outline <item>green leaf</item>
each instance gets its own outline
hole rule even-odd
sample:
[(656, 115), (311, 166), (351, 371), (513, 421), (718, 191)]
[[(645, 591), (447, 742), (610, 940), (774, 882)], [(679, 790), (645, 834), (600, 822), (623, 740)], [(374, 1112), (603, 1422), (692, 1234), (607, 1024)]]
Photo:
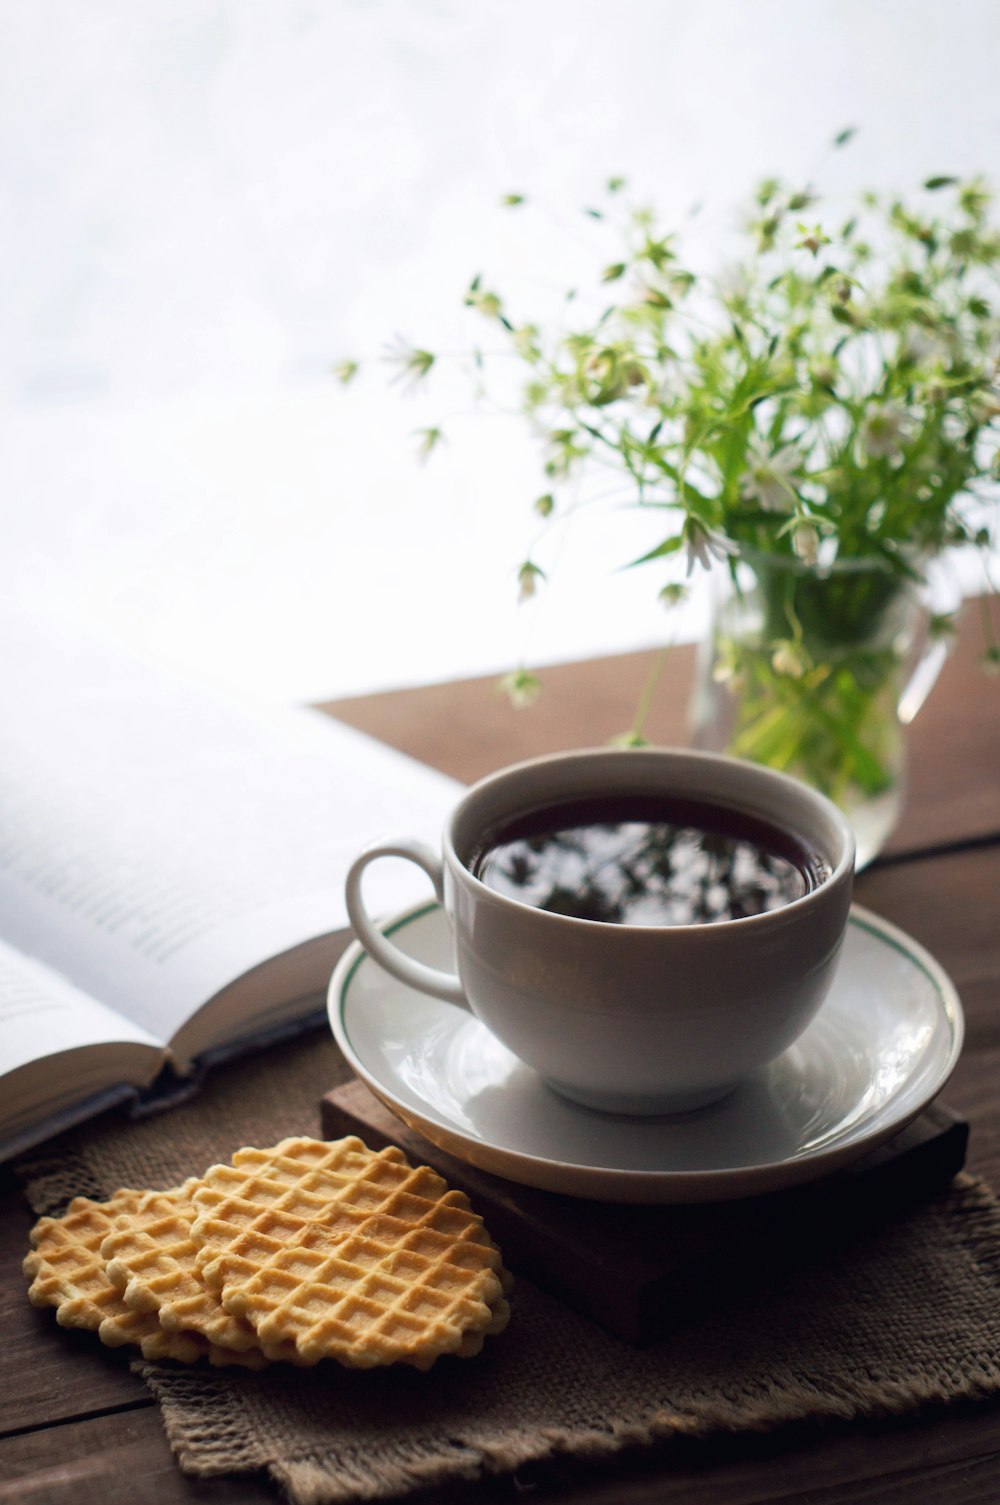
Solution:
[[(617, 452), (619, 446), (604, 433), (600, 430), (590, 425), (585, 422), (581, 421), (580, 425), (581, 429), (595, 439), (611, 448)], [(572, 439), (572, 431), (568, 437)], [(553, 435), (554, 440), (557, 435)]]
[(404, 380), (410, 389), (427, 378), (435, 363), (436, 356), (432, 352), (402, 343), (392, 349), (386, 359), (398, 368), (397, 380)]
[(544, 518), (550, 516), (554, 509), (555, 505), (555, 498), (550, 492), (536, 498), (532, 509), (540, 516)]
[(606, 187), (608, 192), (613, 194), (621, 191), (626, 185), (626, 181), (625, 177), (615, 176), (608, 179)]
[(669, 236), (659, 237), (648, 236), (638, 254), (640, 259), (648, 260), (657, 270), (662, 270), (668, 263), (676, 258), (671, 247)]
[(630, 562), (627, 568), (632, 568), (652, 561), (670, 556), (678, 552), (684, 545), (684, 538), (682, 533), (663, 540), (658, 546)]
[(509, 193), (502, 196), (500, 202), (502, 206), (511, 208), (520, 206), (525, 203), (525, 199), (523, 195), (518, 193)]
[(624, 275), (627, 269), (627, 263), (623, 262), (609, 264), (602, 273), (601, 281), (606, 283), (618, 280)]
[(925, 180), (923, 186), (927, 190), (933, 191), (958, 184), (960, 180), (956, 177), (951, 175), (938, 175)]
[(823, 246), (831, 244), (830, 237), (824, 232), (819, 224), (811, 226), (799, 223), (797, 227), (801, 237), (796, 243), (796, 249), (806, 249), (815, 257)]
[(442, 430), (438, 427), (428, 427), (416, 431), (416, 436), (419, 440), (418, 455), (421, 460), (426, 459), (438, 445), (445, 441)]
[(651, 745), (649, 739), (636, 729), (630, 730), (617, 734), (610, 739), (609, 744), (612, 748), (631, 749), (645, 748)]
[(345, 386), (351, 383), (357, 375), (360, 368), (357, 361), (348, 359), (341, 362), (333, 367), (333, 375)]
[(957, 634), (958, 626), (957, 613), (935, 613), (929, 618), (927, 630), (930, 637), (936, 640), (947, 640), (952, 638)]
[(854, 137), (857, 133), (857, 127), (849, 127), (841, 130), (834, 138), (832, 143), (835, 148), (840, 148), (848, 144)]

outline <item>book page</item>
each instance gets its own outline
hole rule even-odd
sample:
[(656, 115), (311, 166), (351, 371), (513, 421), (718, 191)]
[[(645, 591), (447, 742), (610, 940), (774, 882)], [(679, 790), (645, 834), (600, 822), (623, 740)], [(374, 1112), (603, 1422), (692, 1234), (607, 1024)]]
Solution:
[(65, 978), (0, 941), (0, 1057), (6, 1071), (14, 1071), (55, 1051), (116, 1042), (160, 1047), (145, 1030), (110, 1010), (69, 983)]
[(73, 986), (65, 978), (0, 942), (0, 1059), (4, 1077), (0, 1094), (0, 1158), (6, 1159), (56, 1131), (139, 1093), (155, 1079), (164, 1061), (164, 1050), (147, 1032)]
[[(80, 988), (166, 1043), (200, 1004), (242, 972), (283, 950), (347, 925), (342, 886), (347, 866), (364, 844), (383, 835), (409, 833), (438, 844), (444, 819), (461, 791), (456, 783), (317, 712), (271, 710), (218, 694), (92, 639), (69, 636), (44, 622), (11, 615), (0, 619), (0, 930), (9, 944), (67, 976)], [(429, 882), (414, 866), (387, 860), (372, 869), (371, 908), (385, 914), (430, 895)]]

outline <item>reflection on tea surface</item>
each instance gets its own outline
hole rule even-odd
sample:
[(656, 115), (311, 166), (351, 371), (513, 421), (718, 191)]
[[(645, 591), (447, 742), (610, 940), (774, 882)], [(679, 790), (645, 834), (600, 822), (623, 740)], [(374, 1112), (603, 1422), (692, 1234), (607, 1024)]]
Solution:
[(697, 925), (744, 918), (777, 908), (803, 896), (821, 878), (817, 861), (789, 835), (745, 814), (707, 803), (646, 796), (623, 796), (575, 802), (531, 813), (497, 833), (472, 864), (475, 874), (493, 890), (538, 908), (587, 920), (642, 926)]

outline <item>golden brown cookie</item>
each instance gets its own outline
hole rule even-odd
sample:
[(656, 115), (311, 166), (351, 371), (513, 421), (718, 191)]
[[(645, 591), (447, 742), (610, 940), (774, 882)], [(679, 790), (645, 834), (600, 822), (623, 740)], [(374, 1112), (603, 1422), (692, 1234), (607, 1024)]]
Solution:
[(230, 1164), (211, 1167), (192, 1194), (198, 1212), (191, 1230), (200, 1247), (197, 1258), (207, 1286), (218, 1291), (225, 1311), (252, 1324), (265, 1354), (281, 1357), (293, 1345), (300, 1361), (311, 1365), (328, 1356), (352, 1368), (403, 1362), (425, 1369), (444, 1353), (468, 1356), (479, 1351), (486, 1335), (501, 1331), (509, 1317), (500, 1254), (465, 1197), (427, 1167), (412, 1167), (397, 1148), (374, 1153), (355, 1137), (332, 1142), (292, 1137), (269, 1150), (241, 1149)]
[(265, 1361), (254, 1349), (244, 1355), (211, 1343), (199, 1334), (162, 1329), (155, 1311), (135, 1311), (129, 1308), (107, 1274), (101, 1251), (102, 1243), (123, 1219), (126, 1224), (156, 1218), (169, 1204), (169, 1195), (122, 1188), (103, 1204), (81, 1196), (73, 1200), (62, 1218), (41, 1218), (31, 1231), (32, 1249), (23, 1262), (24, 1273), (32, 1280), (28, 1297), (35, 1306), (54, 1306), (59, 1325), (92, 1329), (108, 1347), (135, 1343), (147, 1359), (171, 1359), (189, 1363), (206, 1356), (214, 1364), (248, 1364), (256, 1368)]
[(217, 1292), (207, 1288), (195, 1258), (198, 1246), (190, 1233), (195, 1211), (190, 1192), (201, 1183), (193, 1177), (182, 1186), (165, 1193), (148, 1193), (138, 1206), (135, 1215), (118, 1219), (114, 1228), (103, 1240), (100, 1251), (107, 1275), (131, 1311), (156, 1314), (159, 1326), (168, 1332), (194, 1332), (225, 1349), (238, 1351), (259, 1350), (256, 1334), (247, 1322), (224, 1311)]

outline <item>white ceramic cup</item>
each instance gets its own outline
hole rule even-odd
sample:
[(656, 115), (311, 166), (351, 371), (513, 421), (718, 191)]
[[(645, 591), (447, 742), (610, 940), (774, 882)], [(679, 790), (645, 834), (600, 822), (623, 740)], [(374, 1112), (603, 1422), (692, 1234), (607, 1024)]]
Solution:
[[(849, 912), (854, 870), (854, 838), (845, 817), (827, 798), (786, 775), (729, 757), (683, 749), (588, 750), (535, 759), (502, 770), (473, 785), (457, 804), (444, 830), (442, 854), (411, 838), (376, 842), (355, 859), (346, 881), (347, 907), (354, 930), (367, 951), (390, 975), (413, 988), (470, 1009), (503, 1043), (561, 1094), (589, 1107), (637, 1115), (687, 1111), (723, 1096), (790, 1046), (813, 1018), (831, 987)], [(545, 911), (491, 889), (469, 869), (488, 836), (522, 814), (571, 799), (637, 793), (680, 796), (725, 806), (790, 833), (821, 858), (824, 874), (816, 887), (781, 907), (748, 917), (705, 924), (648, 926), (599, 922)], [(362, 898), (362, 875), (369, 864), (384, 855), (408, 858), (425, 870), (453, 925), (457, 975), (430, 967), (406, 955), (369, 917)]]

